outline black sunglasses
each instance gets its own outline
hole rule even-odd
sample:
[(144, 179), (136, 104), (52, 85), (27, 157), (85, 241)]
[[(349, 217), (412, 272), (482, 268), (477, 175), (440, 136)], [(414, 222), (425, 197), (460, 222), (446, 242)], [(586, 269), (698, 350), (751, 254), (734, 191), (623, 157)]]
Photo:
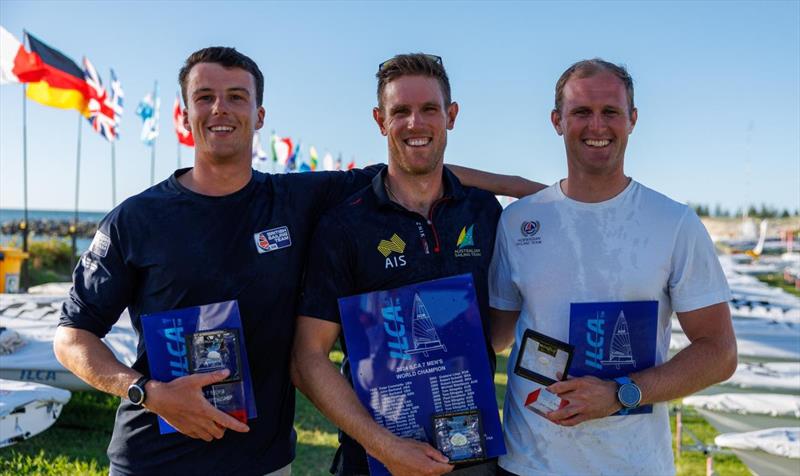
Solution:
[[(431, 61), (443, 66), (442, 58), (440, 56), (429, 54), (423, 54), (424, 57)], [(381, 72), (385, 69), (383, 68), (390, 65), (396, 59), (391, 57), (391, 59), (381, 62), (379, 65), (378, 71)]]

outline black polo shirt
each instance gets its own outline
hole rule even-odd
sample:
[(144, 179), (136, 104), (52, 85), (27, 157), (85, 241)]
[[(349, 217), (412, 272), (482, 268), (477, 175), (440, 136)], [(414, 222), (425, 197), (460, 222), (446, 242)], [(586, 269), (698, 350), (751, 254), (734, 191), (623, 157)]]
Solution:
[[(494, 244), (496, 228), (502, 209), (493, 194), (479, 189), (462, 186), (456, 177), (445, 168), (443, 173), (444, 195), (432, 205), (427, 217), (408, 210), (390, 200), (384, 187), (386, 168), (372, 180), (372, 185), (356, 193), (322, 217), (312, 238), (299, 314), (337, 323), (341, 323), (337, 301), (338, 297), (394, 288), (418, 282), (467, 273), (472, 273), (475, 284), (491, 368), (495, 369), (495, 357), (489, 341), (488, 312), (488, 269)], [(365, 450), (354, 440), (342, 432), (340, 437), (344, 474), (368, 474)], [(343, 371), (349, 381), (351, 375), (347, 366)], [(344, 338), (340, 335), (342, 347), (347, 355)]]
[[(296, 394), (288, 370), (303, 269), (316, 219), (326, 210), (368, 185), (380, 166), (361, 171), (271, 175), (254, 171), (248, 184), (240, 190), (222, 197), (200, 195), (184, 187), (177, 178), (189, 169), (178, 170), (172, 177), (123, 202), (104, 218), (90, 249), (84, 254), (74, 273), (74, 286), (62, 312), (60, 325), (87, 330), (102, 338), (127, 306), (136, 332), (141, 336), (141, 314), (237, 299), (240, 311), (258, 415), (249, 421), (249, 433), (225, 432), (224, 438), (207, 443), (178, 433), (159, 435), (156, 415), (123, 399), (119, 407), (108, 451), (112, 475), (155, 475), (212, 474), (263, 475), (288, 465), (295, 456), (295, 433), (292, 427)], [(147, 355), (140, 336), (133, 368), (149, 376)], [(277, 234), (287, 237), (268, 249), (260, 245), (262, 238)]]

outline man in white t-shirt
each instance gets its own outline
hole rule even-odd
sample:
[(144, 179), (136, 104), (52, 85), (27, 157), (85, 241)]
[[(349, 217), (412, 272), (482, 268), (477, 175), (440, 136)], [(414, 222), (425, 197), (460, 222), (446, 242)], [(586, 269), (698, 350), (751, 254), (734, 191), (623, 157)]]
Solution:
[[(504, 412), (507, 455), (500, 458), (500, 467), (508, 473), (524, 475), (623, 474), (674, 474), (667, 403), (730, 377), (736, 366), (736, 346), (728, 305), (730, 293), (707, 231), (692, 210), (636, 182), (624, 174), (624, 153), (637, 119), (631, 77), (624, 68), (595, 58), (574, 64), (559, 78), (551, 121), (557, 133), (564, 137), (568, 169), (567, 178), (536, 194), (511, 204), (501, 216), (490, 274), (493, 346), (499, 351), (513, 342)], [(567, 379), (546, 385), (514, 372), (526, 328), (575, 347)], [(525, 407), (532, 392), (543, 387), (569, 403), (542, 416)], [(691, 343), (668, 360), (673, 311)]]

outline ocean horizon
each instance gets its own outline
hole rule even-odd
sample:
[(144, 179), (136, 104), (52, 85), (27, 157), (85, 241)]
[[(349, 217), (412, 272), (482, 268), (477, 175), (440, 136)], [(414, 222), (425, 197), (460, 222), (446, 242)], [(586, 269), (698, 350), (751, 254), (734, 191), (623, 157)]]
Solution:
[[(34, 209), (28, 209), (28, 220), (36, 220), (71, 221), (74, 216), (74, 210), (56, 210)], [(24, 217), (24, 210), (15, 208), (0, 208), (0, 224), (12, 221), (22, 220)], [(78, 216), (80, 221), (88, 221), (99, 222), (110, 210), (105, 211), (79, 211)]]
[[(38, 220), (56, 221), (58, 222), (62, 221), (71, 222), (74, 217), (74, 211), (62, 210), (56, 210), (28, 209), (28, 220), (32, 222)], [(12, 208), (0, 208), (0, 225), (5, 223), (18, 221), (24, 219), (24, 210)], [(0, 246), (6, 247), (7, 246), (18, 248), (22, 248), (22, 233), (18, 233), (6, 234), (0, 233)], [(79, 211), (79, 221), (98, 223), (109, 211)], [(47, 241), (52, 239), (61, 240), (71, 244), (71, 237), (56, 237), (48, 235), (42, 235), (32, 234), (30, 237), (31, 241)], [(76, 243), (78, 254), (82, 254), (89, 246), (91, 242), (91, 238), (79, 237)]]

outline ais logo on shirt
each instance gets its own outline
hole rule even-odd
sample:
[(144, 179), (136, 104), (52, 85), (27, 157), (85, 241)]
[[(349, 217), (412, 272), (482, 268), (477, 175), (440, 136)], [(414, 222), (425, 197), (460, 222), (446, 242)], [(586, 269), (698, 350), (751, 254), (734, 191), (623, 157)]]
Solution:
[[(396, 233), (392, 235), (391, 240), (381, 240), (377, 248), (380, 253), (385, 257), (385, 269), (407, 266), (404, 254), (406, 244)], [(393, 252), (396, 255), (392, 256)]]
[(454, 252), (454, 257), (481, 257), (481, 250), (475, 246), (473, 237), (474, 225), (475, 224), (463, 227), (459, 235)]

